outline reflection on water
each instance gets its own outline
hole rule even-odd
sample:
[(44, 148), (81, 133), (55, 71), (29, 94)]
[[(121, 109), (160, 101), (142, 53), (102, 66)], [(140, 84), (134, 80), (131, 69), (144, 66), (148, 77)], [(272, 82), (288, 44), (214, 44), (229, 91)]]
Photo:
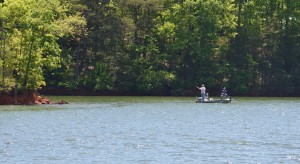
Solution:
[(163, 97), (51, 97), (54, 101), (63, 99), (71, 103), (64, 105), (18, 106), (0, 106), (0, 163), (300, 163), (300, 98), (238, 98), (229, 104), (196, 104), (193, 98)]

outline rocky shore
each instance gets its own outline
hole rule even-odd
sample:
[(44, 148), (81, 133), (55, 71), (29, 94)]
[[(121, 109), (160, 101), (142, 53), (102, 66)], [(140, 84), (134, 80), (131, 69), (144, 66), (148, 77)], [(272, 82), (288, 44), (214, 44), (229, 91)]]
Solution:
[(56, 102), (52, 102), (51, 100), (36, 93), (34, 93), (18, 94), (17, 96), (10, 94), (2, 94), (4, 93), (0, 94), (0, 105), (31, 105), (48, 104), (67, 104), (69, 103), (63, 100)]

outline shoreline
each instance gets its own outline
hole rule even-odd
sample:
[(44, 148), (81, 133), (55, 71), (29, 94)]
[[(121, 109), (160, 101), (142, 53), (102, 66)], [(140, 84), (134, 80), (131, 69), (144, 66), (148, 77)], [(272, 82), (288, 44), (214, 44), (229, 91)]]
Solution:
[(68, 104), (68, 102), (61, 100), (57, 102), (52, 102), (49, 98), (42, 96), (41, 95), (37, 93), (33, 93), (17, 94), (16, 96), (12, 94), (3, 94), (3, 92), (0, 96), (0, 105), (33, 105), (50, 104)]

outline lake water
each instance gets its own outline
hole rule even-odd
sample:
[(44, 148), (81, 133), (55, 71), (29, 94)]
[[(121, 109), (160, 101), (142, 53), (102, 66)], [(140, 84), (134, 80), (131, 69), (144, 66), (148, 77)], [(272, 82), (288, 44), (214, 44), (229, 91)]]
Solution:
[(201, 104), (195, 103), (194, 98), (188, 97), (183, 98), (177, 97), (49, 97), (54, 101), (63, 99), (71, 103), (63, 105), (10, 106), (0, 106), (0, 163), (102, 163), (157, 163), (161, 164), (190, 163), (300, 163), (300, 98), (236, 98), (229, 104)]

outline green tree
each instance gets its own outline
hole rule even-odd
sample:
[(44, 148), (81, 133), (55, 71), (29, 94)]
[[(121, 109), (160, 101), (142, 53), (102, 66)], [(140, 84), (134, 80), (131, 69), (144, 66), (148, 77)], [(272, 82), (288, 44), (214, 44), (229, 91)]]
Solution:
[(236, 18), (233, 12), (234, 8), (231, 0), (221, 1), (216, 0), (200, 1), (187, 0), (180, 3), (175, 3), (169, 8), (162, 12), (160, 17), (158, 17), (158, 21), (160, 21), (158, 28), (159, 40), (163, 43), (160, 43), (159, 48), (166, 56), (167, 64), (176, 74), (178, 81), (177, 86), (184, 88), (194, 86), (190, 84), (202, 83), (205, 82), (212, 86), (219, 85), (223, 82), (222, 79), (226, 76), (224, 72), (218, 72), (219, 69), (223, 67), (221, 62), (229, 44), (229, 40), (235, 35), (234, 30), (236, 23)]
[(257, 78), (259, 75), (258, 69), (259, 57), (260, 53), (257, 48), (262, 44), (262, 40), (260, 36), (261, 28), (260, 29), (262, 19), (257, 11), (257, 6), (254, 1), (242, 0), (236, 0), (235, 2), (236, 14), (238, 18), (237, 22), (237, 26), (236, 30), (237, 34), (235, 38), (231, 40), (231, 46), (229, 51), (227, 54), (228, 69), (230, 73), (230, 76), (228, 82), (228, 87), (232, 88), (233, 92), (241, 94), (248, 94), (252, 89), (257, 88), (256, 84)]
[(157, 17), (163, 6), (162, 2), (159, 0), (148, 0), (144, 1), (132, 0), (123, 0), (119, 3), (121, 7), (126, 19), (123, 19), (127, 28), (125, 32), (127, 43), (126, 50), (129, 54), (127, 61), (123, 62), (122, 72), (118, 74), (119, 81), (121, 88), (130, 91), (136, 91), (144, 94), (146, 93), (163, 91), (163, 89), (169, 86), (169, 82), (174, 80), (173, 73), (167, 70), (164, 64), (164, 60), (157, 47), (156, 26), (156, 22), (155, 18)]
[(61, 79), (63, 80), (57, 79), (51, 83), (74, 89), (75, 88), (83, 88), (95, 91), (104, 90), (116, 90), (115, 84), (117, 80), (116, 76), (122, 65), (122, 63), (127, 56), (124, 50), (124, 31), (126, 30), (122, 17), (120, 8), (113, 1), (101, 0), (81, 1), (73, 2), (73, 6), (77, 6), (75, 10), (80, 10), (85, 18), (87, 23), (86, 27), (81, 34), (78, 35), (74, 38), (67, 37), (60, 40), (62, 47), (63, 45), (62, 60), (64, 61), (62, 64), (62, 69), (55, 70), (55, 72), (59, 77), (63, 77), (63, 75), (68, 75)]
[(12, 85), (11, 81), (15, 81), (20, 86), (22, 91), (35, 91), (42, 86), (45, 85), (43, 74), (43, 68), (54, 68), (59, 66), (60, 58), (60, 49), (57, 43), (58, 37), (75, 32), (76, 31), (76, 27), (84, 24), (84, 19), (75, 15), (68, 15), (65, 4), (61, 3), (59, 0), (50, 2), (43, 0), (36, 1), (34, 0), (6, 0), (0, 8), (0, 18), (3, 23), (3, 27), (6, 31), (5, 44), (5, 51), (2, 50), (2, 63), (5, 63), (2, 71), (5, 71), (3, 79), (5, 88), (1, 89), (11, 89)]
[(236, 30), (238, 34), (232, 42), (232, 46), (228, 55), (232, 77), (229, 82), (232, 88), (238, 93), (257, 95), (261, 94), (266, 95), (270, 93), (278, 95), (290, 94), (294, 92), (299, 83), (296, 78), (295, 80), (297, 69), (290, 69), (292, 68), (298, 68), (296, 62), (299, 58), (297, 51), (299, 36), (299, 30), (296, 30), (299, 13), (299, 1), (291, 0), (252, 0), (235, 0), (236, 10), (238, 17), (238, 25)]
[[(267, 86), (268, 92), (272, 92), (282, 96), (285, 95), (290, 95), (299, 91), (299, 79), (296, 78), (299, 77), (299, 65), (298, 61), (300, 60), (299, 51), (299, 47), (300, 33), (299, 29), (300, 9), (300, 2), (295, 0), (286, 0), (284, 1), (271, 1), (265, 5), (269, 6), (267, 12), (269, 13), (266, 18), (266, 27), (268, 32), (273, 32), (272, 34), (268, 33), (264, 36), (264, 40), (268, 43), (273, 47), (269, 60), (271, 64), (271, 68), (268, 72), (267, 81)], [(282, 88), (279, 91), (278, 88)]]

